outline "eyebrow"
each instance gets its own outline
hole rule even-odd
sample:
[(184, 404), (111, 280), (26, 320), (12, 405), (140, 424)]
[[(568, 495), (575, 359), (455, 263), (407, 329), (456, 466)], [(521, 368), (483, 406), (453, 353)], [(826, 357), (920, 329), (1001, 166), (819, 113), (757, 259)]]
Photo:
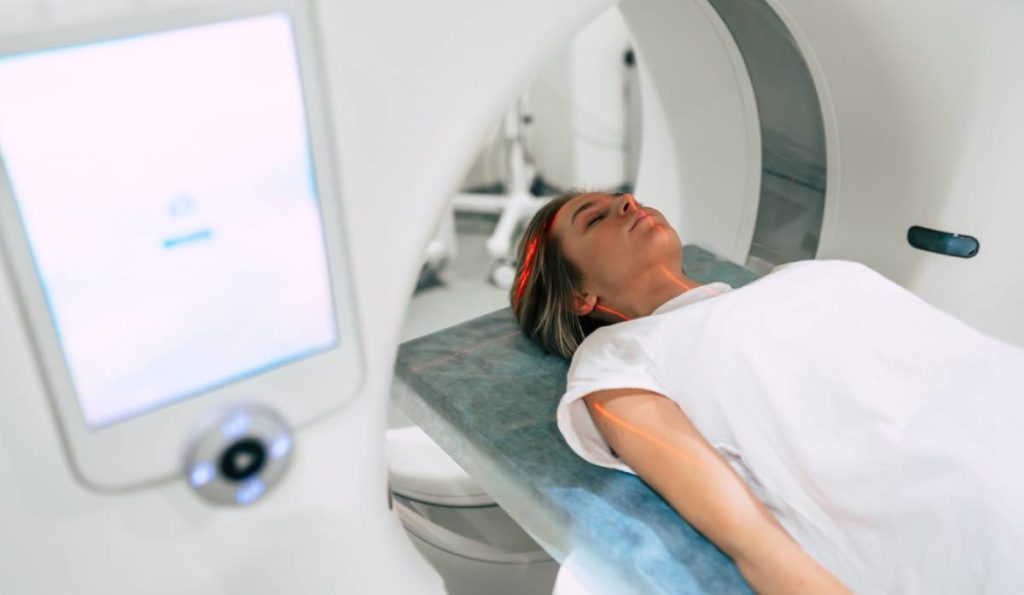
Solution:
[(578, 214), (587, 209), (595, 205), (595, 201), (592, 200), (585, 203), (576, 209), (572, 215), (570, 221), (570, 226), (574, 225), (575, 220)]

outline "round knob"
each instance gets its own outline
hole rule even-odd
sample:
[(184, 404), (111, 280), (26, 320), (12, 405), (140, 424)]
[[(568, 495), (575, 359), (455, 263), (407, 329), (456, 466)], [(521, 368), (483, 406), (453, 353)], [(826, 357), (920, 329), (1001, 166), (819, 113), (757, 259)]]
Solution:
[(260, 499), (281, 480), (290, 460), (293, 444), (292, 435), (283, 419), (273, 411), (262, 407), (248, 407), (230, 411), (205, 425), (198, 431), (187, 452), (184, 473), (189, 484), (204, 498), (214, 503), (226, 505), (248, 505)]
[(258, 474), (263, 467), (266, 457), (266, 449), (262, 441), (250, 437), (239, 440), (226, 449), (221, 457), (219, 467), (221, 473), (228, 481), (239, 482)]

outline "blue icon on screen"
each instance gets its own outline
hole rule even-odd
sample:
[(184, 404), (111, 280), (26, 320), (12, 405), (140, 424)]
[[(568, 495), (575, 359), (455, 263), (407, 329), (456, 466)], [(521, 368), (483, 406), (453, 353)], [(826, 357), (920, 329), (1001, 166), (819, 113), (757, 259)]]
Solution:
[(169, 214), (174, 217), (183, 217), (193, 213), (196, 209), (196, 201), (191, 195), (185, 194), (174, 196), (169, 202), (167, 208)]

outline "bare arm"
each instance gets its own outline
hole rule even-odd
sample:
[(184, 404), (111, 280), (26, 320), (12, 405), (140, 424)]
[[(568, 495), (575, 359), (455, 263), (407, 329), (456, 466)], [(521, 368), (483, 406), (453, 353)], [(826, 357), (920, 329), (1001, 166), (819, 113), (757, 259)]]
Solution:
[(831, 573), (803, 551), (715, 449), (704, 439), (676, 403), (657, 393), (636, 389), (598, 391), (584, 398), (598, 429), (616, 452), (639, 476), (664, 498), (689, 522), (735, 561), (741, 573), (755, 591), (763, 594), (850, 593)]

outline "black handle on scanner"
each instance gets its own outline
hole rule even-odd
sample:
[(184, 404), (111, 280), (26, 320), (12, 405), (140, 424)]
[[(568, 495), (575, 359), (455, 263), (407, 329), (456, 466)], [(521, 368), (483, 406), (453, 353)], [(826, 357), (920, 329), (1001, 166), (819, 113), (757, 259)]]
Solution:
[(964, 258), (971, 258), (978, 254), (980, 247), (978, 240), (971, 236), (936, 230), (918, 226), (913, 226), (908, 229), (907, 240), (913, 247), (923, 250), (946, 255)]

